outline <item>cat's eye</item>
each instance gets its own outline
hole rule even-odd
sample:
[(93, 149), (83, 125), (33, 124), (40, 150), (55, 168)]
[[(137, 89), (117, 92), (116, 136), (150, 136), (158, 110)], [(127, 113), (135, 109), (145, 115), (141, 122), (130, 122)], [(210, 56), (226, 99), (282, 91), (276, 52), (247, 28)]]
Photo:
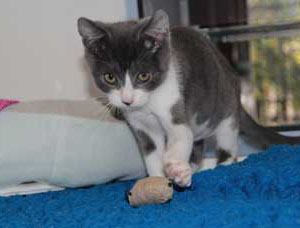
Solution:
[(141, 82), (146, 82), (150, 80), (152, 78), (152, 74), (150, 73), (139, 73), (137, 77), (137, 79)]
[(114, 75), (110, 73), (105, 73), (104, 76), (104, 78), (107, 83), (112, 85), (113, 84), (116, 82), (116, 79)]

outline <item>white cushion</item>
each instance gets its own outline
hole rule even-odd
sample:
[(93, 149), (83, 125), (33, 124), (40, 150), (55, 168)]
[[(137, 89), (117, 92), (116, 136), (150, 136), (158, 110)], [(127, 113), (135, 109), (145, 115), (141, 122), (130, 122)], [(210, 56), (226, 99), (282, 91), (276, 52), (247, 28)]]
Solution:
[(105, 107), (96, 101), (38, 101), (34, 102), (26, 102), (11, 106), (0, 113), (0, 187), (31, 181), (39, 181), (64, 187), (77, 187), (104, 183), (116, 179), (122, 180), (143, 177), (147, 174), (134, 137), (125, 122), (117, 120), (107, 113)]

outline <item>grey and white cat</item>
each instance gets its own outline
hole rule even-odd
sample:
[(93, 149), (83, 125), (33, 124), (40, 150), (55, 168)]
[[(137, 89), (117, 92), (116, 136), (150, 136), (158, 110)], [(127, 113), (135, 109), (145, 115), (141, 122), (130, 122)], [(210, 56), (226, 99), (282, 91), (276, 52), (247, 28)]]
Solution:
[(192, 172), (191, 164), (201, 151), (193, 149), (193, 144), (197, 147), (199, 141), (211, 137), (215, 138), (219, 155), (219, 162), (232, 162), (236, 158), (238, 150), (238, 136), (240, 132), (245, 134), (253, 142), (264, 147), (274, 144), (286, 143), (295, 144), (300, 142), (300, 137), (288, 137), (282, 136), (270, 130), (257, 125), (243, 109), (240, 103), (240, 81), (223, 57), (208, 39), (192, 28), (182, 27), (169, 28), (168, 15), (160, 9), (153, 16), (136, 21), (129, 21), (117, 23), (108, 23), (98, 22), (83, 18), (78, 19), (78, 30), (82, 38), (85, 49), (85, 55), (95, 81), (100, 90), (105, 93), (110, 104), (121, 109), (125, 117), (135, 134), (142, 150), (147, 170), (150, 176), (166, 176), (172, 179), (180, 186), (189, 186), (191, 182)]

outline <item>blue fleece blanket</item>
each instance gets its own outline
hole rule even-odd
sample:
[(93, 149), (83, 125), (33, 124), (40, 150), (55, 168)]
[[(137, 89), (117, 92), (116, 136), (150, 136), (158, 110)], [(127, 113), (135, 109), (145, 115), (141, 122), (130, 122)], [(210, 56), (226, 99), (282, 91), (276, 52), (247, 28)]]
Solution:
[(124, 192), (134, 185), (133, 181), (102, 185), (83, 189), (70, 189), (65, 191), (31, 195), (25, 197), (19, 196), (7, 198), (0, 198), (0, 227), (74, 227), (131, 227), (153, 227), (157, 228), (166, 227), (198, 227), (239, 227), (300, 227), (300, 147), (278, 146), (271, 148), (265, 152), (253, 155), (243, 162), (229, 166), (220, 166), (212, 170), (205, 171), (194, 176), (192, 187), (182, 192), (176, 192), (171, 203), (157, 206), (151, 205), (138, 208), (132, 208), (124, 201)]

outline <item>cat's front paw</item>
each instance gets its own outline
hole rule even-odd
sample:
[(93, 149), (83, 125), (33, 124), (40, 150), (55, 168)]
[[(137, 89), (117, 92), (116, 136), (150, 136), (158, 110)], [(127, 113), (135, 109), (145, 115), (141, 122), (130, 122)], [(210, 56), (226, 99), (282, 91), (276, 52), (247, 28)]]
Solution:
[(181, 187), (189, 187), (191, 184), (192, 174), (192, 170), (189, 164), (183, 161), (177, 160), (170, 160), (165, 163), (165, 169), (166, 175), (178, 185)]

